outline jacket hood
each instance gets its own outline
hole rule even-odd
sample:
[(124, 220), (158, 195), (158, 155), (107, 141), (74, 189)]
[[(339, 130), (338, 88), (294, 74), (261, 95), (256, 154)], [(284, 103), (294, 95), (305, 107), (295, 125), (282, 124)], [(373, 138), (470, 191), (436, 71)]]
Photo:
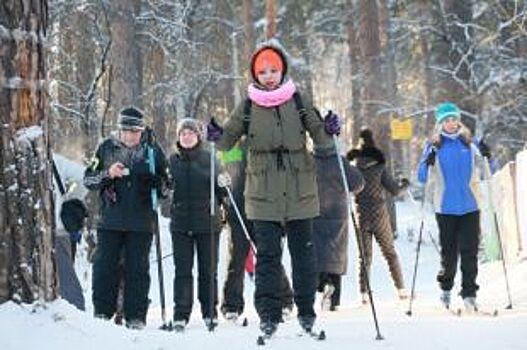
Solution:
[(281, 83), (287, 80), (287, 77), (290, 63), (289, 56), (286, 51), (277, 39), (271, 39), (261, 43), (257, 45), (256, 49), (253, 54), (250, 61), (250, 71), (253, 82), (258, 83), (257, 79), (256, 74), (254, 70), (254, 64), (256, 58), (260, 52), (266, 49), (271, 49), (277, 53), (282, 59), (283, 65), (284, 66)]

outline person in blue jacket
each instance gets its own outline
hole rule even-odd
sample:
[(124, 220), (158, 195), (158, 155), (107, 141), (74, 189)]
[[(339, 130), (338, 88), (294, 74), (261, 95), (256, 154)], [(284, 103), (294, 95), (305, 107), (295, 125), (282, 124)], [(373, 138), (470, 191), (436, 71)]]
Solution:
[(458, 258), (461, 260), (462, 285), (460, 294), (468, 311), (473, 311), (477, 309), (476, 296), (479, 287), (476, 281), (478, 270), (478, 248), (480, 240), (480, 216), (478, 203), (480, 174), (482, 175), (483, 157), (469, 130), (460, 121), (461, 111), (454, 103), (446, 102), (436, 106), (435, 115), (438, 132), (432, 136), (430, 140), (426, 142), (418, 167), (418, 180), (422, 183), (433, 182), (433, 199), (439, 231), (441, 250), (441, 268), (436, 278), (442, 291), (440, 299), (445, 308), (450, 308), (452, 290), (456, 273)]

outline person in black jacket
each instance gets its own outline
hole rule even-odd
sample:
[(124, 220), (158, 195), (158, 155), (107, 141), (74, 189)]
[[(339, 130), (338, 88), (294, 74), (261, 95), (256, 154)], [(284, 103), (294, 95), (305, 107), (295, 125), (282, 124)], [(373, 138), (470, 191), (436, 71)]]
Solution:
[(360, 259), (361, 267), (359, 277), (360, 290), (363, 304), (368, 302), (367, 289), (363, 270), (369, 275), (372, 258), (372, 243), (373, 237), (378, 242), (381, 252), (388, 264), (389, 270), (399, 298), (404, 299), (408, 298), (408, 293), (404, 286), (404, 281), (400, 262), (394, 244), (394, 238), (384, 192), (388, 191), (395, 196), (405, 190), (409, 184), (408, 179), (402, 179), (400, 183), (396, 182), (388, 172), (384, 155), (375, 145), (371, 130), (363, 129), (360, 133), (360, 148), (349, 151), (347, 156), (348, 160), (353, 161), (362, 174), (365, 182), (364, 188), (355, 198), (356, 208), (358, 216), (359, 233), (363, 244), (365, 261)]
[(342, 157), (343, 167), (349, 190), (355, 194), (359, 193), (364, 186), (364, 181), (360, 171), (355, 167), (350, 165), (345, 158), (338, 154), (336, 148), (331, 149), (315, 147), (314, 151), (317, 173), (317, 181), (320, 204), (320, 216), (315, 219), (313, 224), (314, 240), (317, 256), (317, 270), (319, 274), (318, 291), (323, 293), (322, 304), (322, 309), (328, 309), (334, 312), (340, 304), (341, 286), (341, 276), (346, 273), (348, 262), (348, 214), (347, 203), (349, 194), (345, 192), (339, 161), (337, 157)]
[[(176, 152), (170, 156), (169, 162), (172, 181), (173, 195), (171, 205), (171, 217), (170, 228), (173, 248), (175, 269), (174, 288), (174, 328), (178, 331), (182, 331), (189, 320), (193, 303), (193, 273), (194, 253), (196, 249), (198, 264), (198, 297), (201, 307), (202, 317), (207, 327), (214, 327), (217, 323), (217, 312), (216, 307), (218, 302), (217, 281), (218, 250), (221, 225), (219, 211), (219, 206), (225, 195), (225, 190), (219, 187), (216, 181), (216, 215), (211, 229), (210, 202), (211, 198), (210, 187), (211, 166), (210, 161), (210, 151), (203, 149), (202, 141), (202, 128), (200, 123), (195, 119), (186, 118), (179, 121), (177, 131), (178, 139)], [(211, 287), (213, 291), (213, 298), (211, 301)], [(213, 234), (214, 242), (210, 239)], [(216, 162), (216, 169), (220, 165)]]
[[(149, 253), (153, 235), (156, 213), (152, 207), (151, 189), (156, 188), (160, 196), (164, 195), (168, 183), (167, 162), (164, 154), (160, 147), (152, 140), (151, 133), (145, 129), (143, 113), (132, 106), (120, 111), (118, 123), (120, 129), (100, 144), (90, 165), (85, 171), (84, 184), (88, 189), (99, 192), (101, 203), (101, 213), (97, 228), (97, 249), (93, 265), (92, 297), (95, 316), (106, 319), (112, 318), (116, 311), (118, 288), (118, 267), (122, 252), (124, 256), (124, 315), (127, 327), (137, 329), (145, 327), (148, 304), (148, 294), (150, 285), (149, 266)], [(150, 173), (148, 159), (148, 147), (153, 147), (156, 167), (155, 174)]]

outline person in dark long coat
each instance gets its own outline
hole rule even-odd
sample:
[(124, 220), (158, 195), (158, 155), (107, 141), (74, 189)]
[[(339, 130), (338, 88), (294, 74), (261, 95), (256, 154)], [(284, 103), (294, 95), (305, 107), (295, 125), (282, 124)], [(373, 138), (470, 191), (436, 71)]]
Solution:
[(348, 214), (347, 205), (348, 195), (345, 191), (339, 162), (337, 157), (341, 156), (349, 190), (355, 194), (360, 192), (364, 185), (364, 180), (359, 170), (355, 167), (350, 165), (346, 159), (338, 154), (335, 148), (327, 149), (315, 147), (314, 153), (317, 172), (317, 181), (320, 204), (320, 216), (314, 220), (314, 240), (317, 256), (317, 267), (319, 275), (318, 291), (323, 293), (322, 308), (335, 311), (340, 304), (341, 286), (341, 276), (346, 273), (348, 261)]
[(373, 237), (378, 242), (383, 256), (387, 262), (392, 279), (400, 299), (408, 299), (408, 293), (404, 286), (404, 281), (400, 262), (394, 244), (394, 238), (384, 192), (387, 191), (396, 196), (405, 190), (409, 184), (408, 179), (402, 179), (400, 183), (395, 181), (386, 168), (386, 160), (382, 152), (375, 145), (372, 132), (368, 129), (363, 129), (360, 133), (360, 148), (348, 151), (348, 160), (353, 161), (364, 177), (365, 183), (364, 189), (355, 198), (356, 208), (358, 216), (359, 233), (364, 247), (364, 260), (360, 259), (359, 285), (363, 303), (368, 303), (366, 281), (363, 271), (366, 271), (369, 277), (372, 258), (372, 245)]

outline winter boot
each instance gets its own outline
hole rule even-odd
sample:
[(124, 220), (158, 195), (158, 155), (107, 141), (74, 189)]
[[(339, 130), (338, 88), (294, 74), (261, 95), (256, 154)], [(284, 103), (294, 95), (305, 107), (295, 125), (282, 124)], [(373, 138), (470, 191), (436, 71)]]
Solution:
[(204, 317), (203, 320), (208, 330), (213, 329), (218, 325), (218, 321), (217, 318)]
[(361, 293), (361, 303), (364, 305), (370, 304), (368, 303), (370, 302), (368, 293)]
[(441, 292), (440, 297), (440, 301), (444, 307), (448, 309), (450, 308), (451, 300), (451, 292), (445, 290)]
[(174, 331), (180, 333), (178, 332), (183, 332), (185, 329), (186, 324), (187, 324), (186, 320), (174, 320), (173, 325), (173, 329)]
[(331, 284), (326, 284), (324, 287), (322, 294), (321, 307), (322, 310), (326, 310), (330, 309), (331, 305), (331, 298), (335, 290), (335, 287)]
[(287, 305), (285, 305), (282, 309), (282, 315), (281, 322), (283, 322), (291, 319), (293, 315), (293, 312), (294, 306), (291, 304)]
[(261, 321), (260, 325), (260, 329), (265, 335), (269, 337), (273, 335), (276, 331), (278, 327), (278, 324), (279, 323), (268, 320), (266, 321)]
[(231, 311), (227, 311), (229, 312), (224, 312), (223, 315), (225, 319), (231, 322), (236, 322), (239, 316), (240, 316), (239, 313)]
[(478, 305), (477, 307), (476, 297), (466, 297), (464, 298), (463, 299), (464, 304), (466, 312), (472, 313), (478, 311)]
[(310, 332), (312, 331), (313, 327), (316, 317), (314, 316), (298, 316), (298, 320), (300, 325), (304, 331), (309, 333)]
[(408, 290), (404, 288), (399, 288), (397, 292), (400, 300), (405, 300), (409, 298), (410, 296)]
[(126, 326), (128, 329), (137, 330), (142, 330), (145, 326), (145, 322), (144, 322), (141, 320), (137, 319), (133, 319), (133, 320), (126, 321)]

